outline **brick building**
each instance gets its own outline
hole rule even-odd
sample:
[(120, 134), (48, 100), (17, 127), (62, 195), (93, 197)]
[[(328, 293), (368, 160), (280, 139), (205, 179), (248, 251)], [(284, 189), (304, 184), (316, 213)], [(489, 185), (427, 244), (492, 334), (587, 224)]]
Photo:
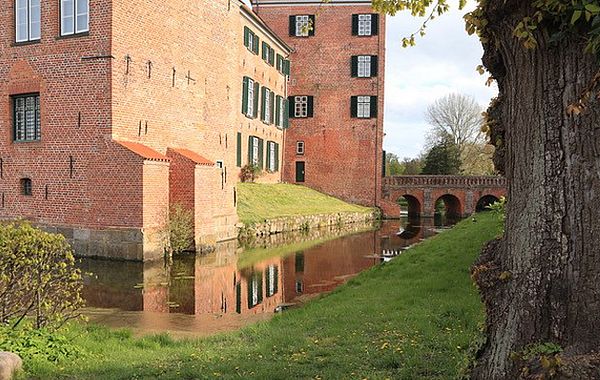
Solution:
[(63, 0), (59, 1), (7, 0), (0, 13), (0, 204), (0, 219), (24, 218), (68, 236), (78, 255), (113, 257), (136, 260), (148, 260), (162, 256), (169, 205), (180, 204), (194, 213), (197, 247), (236, 237), (236, 186), (240, 167), (251, 161), (269, 172), (261, 181), (280, 182), (284, 128), (287, 124), (287, 78), (290, 48), (239, 0), (166, 1), (152, 0)]
[(286, 136), (283, 176), (286, 182), (300, 183), (352, 202), (367, 205), (379, 205), (382, 174), (382, 158), (385, 43), (385, 17), (373, 12), (370, 1), (352, 0), (333, 0), (326, 2), (319, 0), (252, 0), (254, 11), (293, 48), (289, 92), (290, 128)]

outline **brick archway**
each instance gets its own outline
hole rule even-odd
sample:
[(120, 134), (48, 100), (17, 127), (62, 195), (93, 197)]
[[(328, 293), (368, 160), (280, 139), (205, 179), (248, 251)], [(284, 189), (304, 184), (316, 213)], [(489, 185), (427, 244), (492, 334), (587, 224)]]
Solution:
[(453, 218), (461, 218), (464, 214), (464, 199), (462, 203), (460, 198), (461, 194), (455, 194), (447, 193), (438, 197), (434, 203), (434, 208), (440, 201), (444, 203), (446, 215)]
[(499, 201), (500, 199), (494, 195), (490, 194), (486, 194), (481, 197), (478, 201), (476, 206), (476, 210), (477, 212), (486, 211), (488, 206), (489, 206), (494, 203)]

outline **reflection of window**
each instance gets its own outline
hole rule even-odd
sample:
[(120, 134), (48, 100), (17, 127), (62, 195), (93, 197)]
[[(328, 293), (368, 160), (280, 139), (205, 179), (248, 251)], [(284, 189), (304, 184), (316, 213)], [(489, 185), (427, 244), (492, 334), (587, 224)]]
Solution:
[(296, 280), (296, 293), (300, 294), (303, 293), (304, 289), (302, 280)]
[(296, 273), (300, 273), (304, 272), (304, 256), (303, 252), (297, 252), (295, 256), (295, 271)]
[(248, 282), (248, 307), (249, 309), (254, 307), (261, 303), (263, 298), (262, 285), (262, 273), (254, 273), (250, 278)]
[(274, 295), (278, 292), (278, 267), (274, 265), (270, 265), (267, 269), (266, 276), (266, 294), (268, 298)]

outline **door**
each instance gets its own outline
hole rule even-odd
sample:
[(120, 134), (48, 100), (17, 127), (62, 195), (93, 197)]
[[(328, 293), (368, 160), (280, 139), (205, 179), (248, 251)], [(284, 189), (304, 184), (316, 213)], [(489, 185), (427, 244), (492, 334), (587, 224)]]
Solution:
[(296, 164), (296, 181), (297, 183), (301, 183), (305, 182), (305, 162), (303, 161), (297, 161)]

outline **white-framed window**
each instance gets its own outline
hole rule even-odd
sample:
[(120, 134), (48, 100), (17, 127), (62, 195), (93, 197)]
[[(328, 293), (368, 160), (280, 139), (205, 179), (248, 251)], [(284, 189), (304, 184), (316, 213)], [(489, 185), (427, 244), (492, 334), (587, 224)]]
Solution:
[(302, 280), (298, 279), (297, 278), (295, 285), (297, 295), (298, 294), (300, 294), (304, 292), (304, 285)]
[(370, 118), (371, 114), (370, 109), (371, 111), (371, 97), (369, 96), (358, 96), (357, 110), (357, 114), (358, 118)]
[(305, 149), (305, 142), (303, 141), (297, 141), (296, 148), (296, 154), (299, 155), (304, 155)]
[(368, 36), (372, 35), (372, 15), (370, 14), (360, 14), (362, 15), (358, 15), (358, 35), (361, 36)]
[(269, 160), (268, 167), (269, 171), (274, 172), (276, 171), (276, 156), (277, 154), (276, 149), (276, 145), (273, 141), (268, 143), (269, 155)]
[(257, 137), (253, 137), (252, 140), (252, 162), (254, 165), (258, 165), (259, 161), (259, 138)]
[(60, 15), (61, 13), (61, 34), (62, 36), (88, 32), (89, 30), (89, 0), (61, 0)]
[(296, 36), (304, 37), (309, 36), (310, 23), (310, 19), (309, 15), (297, 15), (299, 16), (295, 16), (295, 20), (296, 24), (295, 33)]
[(252, 117), (254, 116), (254, 103), (255, 105), (254, 96), (255, 96), (254, 92), (255, 84), (254, 80), (250, 79), (248, 79), (248, 94), (247, 99), (248, 99), (247, 103), (246, 114), (247, 116)]
[(277, 126), (282, 126), (284, 125), (285, 115), (285, 100), (284, 98), (280, 98), (279, 101), (280, 102), (279, 107), (279, 115), (278, 122)]
[(271, 92), (270, 90), (266, 88), (264, 92), (264, 101), (263, 99), (265, 110), (264, 108), (263, 122), (268, 123), (272, 122), (271, 121)]
[(295, 96), (294, 99), (294, 116), (297, 117), (307, 117), (308, 115), (308, 96)]
[(22, 42), (35, 41), (41, 39), (41, 11), (40, 0), (15, 0), (15, 39), (17, 43)]
[(252, 51), (255, 51), (256, 49), (255, 44), (256, 42), (254, 33), (249, 33), (248, 36), (248, 44), (247, 48)]
[(371, 77), (371, 56), (358, 56), (358, 77), (367, 77), (365, 78)]

